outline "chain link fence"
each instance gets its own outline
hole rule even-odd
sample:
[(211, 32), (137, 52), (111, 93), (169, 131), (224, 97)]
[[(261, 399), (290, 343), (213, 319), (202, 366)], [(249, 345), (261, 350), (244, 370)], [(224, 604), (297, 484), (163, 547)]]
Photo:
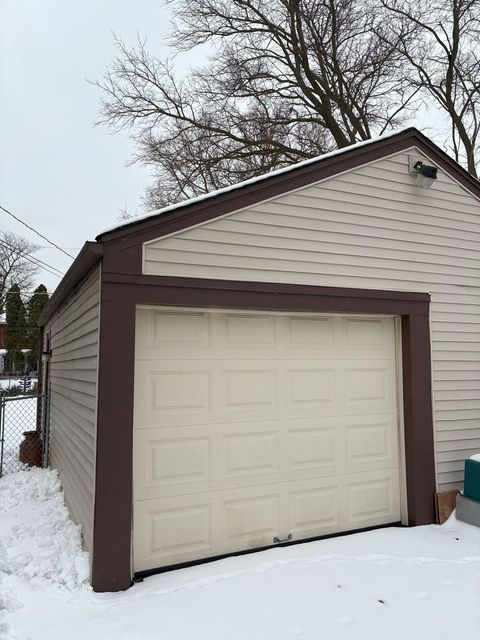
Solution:
[(43, 448), (40, 434), (37, 430), (37, 416), (43, 415), (43, 408), (44, 396), (39, 394), (33, 395), (8, 396), (2, 393), (0, 397), (0, 476), (18, 471), (23, 468), (25, 464), (42, 466), (42, 452)]

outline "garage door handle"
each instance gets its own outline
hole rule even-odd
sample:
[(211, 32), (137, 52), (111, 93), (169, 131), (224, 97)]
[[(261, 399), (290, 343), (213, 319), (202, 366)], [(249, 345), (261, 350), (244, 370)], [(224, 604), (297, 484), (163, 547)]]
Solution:
[(273, 539), (273, 543), (275, 544), (280, 543), (284, 543), (292, 540), (293, 537), (291, 533), (285, 539), (281, 539), (277, 537), (274, 537)]

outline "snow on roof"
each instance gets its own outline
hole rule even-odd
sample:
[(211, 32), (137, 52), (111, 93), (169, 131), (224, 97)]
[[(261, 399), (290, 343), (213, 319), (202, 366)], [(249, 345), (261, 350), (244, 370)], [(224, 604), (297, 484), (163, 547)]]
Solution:
[(237, 183), (176, 203), (150, 213), (134, 217), (114, 226), (108, 227), (98, 234), (97, 239), (103, 235), (144, 220), (171, 212), (177, 209), (188, 206), (251, 184), (262, 181), (274, 176), (284, 174), (304, 166), (351, 151), (354, 149), (368, 146), (378, 141), (391, 138), (409, 130), (416, 130), (412, 127), (406, 127), (391, 133), (378, 136), (365, 141), (361, 141), (351, 145), (308, 159), (302, 161)]

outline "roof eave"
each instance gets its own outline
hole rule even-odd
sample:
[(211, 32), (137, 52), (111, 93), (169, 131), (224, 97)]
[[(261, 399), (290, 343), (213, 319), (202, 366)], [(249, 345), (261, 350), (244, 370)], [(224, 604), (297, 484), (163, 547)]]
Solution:
[(86, 242), (54, 292), (52, 296), (43, 309), (38, 321), (39, 326), (44, 326), (59, 307), (89, 272), (103, 257), (103, 246), (95, 242)]

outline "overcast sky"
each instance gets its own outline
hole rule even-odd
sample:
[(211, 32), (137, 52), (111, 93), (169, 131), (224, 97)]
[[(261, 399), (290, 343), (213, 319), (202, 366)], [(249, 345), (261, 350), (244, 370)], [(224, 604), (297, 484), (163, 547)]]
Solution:
[[(126, 133), (111, 135), (103, 128), (94, 126), (99, 111), (100, 91), (88, 83), (86, 79), (98, 79), (115, 54), (112, 31), (128, 44), (134, 44), (138, 34), (147, 37), (150, 52), (162, 57), (169, 55), (164, 38), (169, 26), (169, 16), (162, 0), (86, 0), (80, 3), (57, 0), (0, 0), (0, 141), (0, 203), (74, 256), (86, 240), (93, 240), (100, 231), (115, 224), (123, 207), (134, 213), (141, 208), (141, 197), (149, 180), (149, 171), (138, 165), (126, 166), (135, 146)], [(41, 244), (38, 258), (65, 272), (71, 261), (0, 210), (0, 229), (13, 231)], [(37, 278), (52, 292), (60, 279), (44, 272)], [(417, 123), (428, 135), (427, 125), (434, 123), (423, 115)], [(179, 63), (185, 69), (189, 62), (187, 57)]]
[[(114, 54), (112, 31), (128, 43), (134, 44), (138, 33), (148, 36), (150, 50), (163, 57), (168, 53), (164, 44), (169, 17), (161, 0), (86, 0), (78, 4), (61, 0), (0, 0), (1, 11), (0, 22), (0, 141), (0, 203), (75, 256), (85, 240), (92, 240), (100, 231), (116, 222), (120, 209), (127, 206), (130, 212), (139, 209), (141, 196), (149, 180), (149, 171), (139, 166), (125, 166), (135, 147), (126, 134), (112, 135), (94, 124), (98, 116), (100, 92), (86, 80), (99, 78)], [(43, 245), (47, 244), (0, 210), (0, 229), (13, 231)], [(38, 257), (63, 271), (69, 266), (70, 260), (56, 249), (45, 248), (38, 253)], [(44, 273), (41, 278), (51, 292), (59, 279)]]

